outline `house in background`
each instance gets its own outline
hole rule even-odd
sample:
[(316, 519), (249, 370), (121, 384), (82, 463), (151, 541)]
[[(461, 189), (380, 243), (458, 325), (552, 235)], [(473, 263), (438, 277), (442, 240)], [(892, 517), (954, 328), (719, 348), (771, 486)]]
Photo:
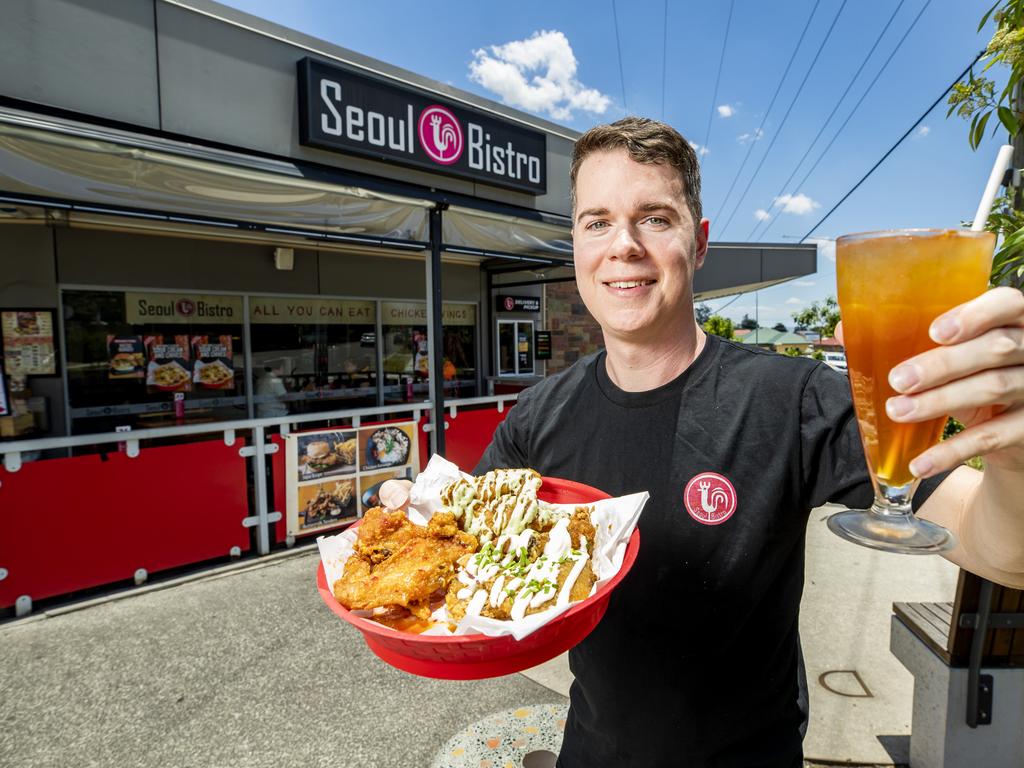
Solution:
[(780, 331), (774, 329), (760, 327), (737, 339), (740, 343), (753, 345), (780, 353), (785, 353), (789, 350), (796, 350), (798, 354), (805, 355), (811, 354), (813, 345), (807, 338), (800, 334)]

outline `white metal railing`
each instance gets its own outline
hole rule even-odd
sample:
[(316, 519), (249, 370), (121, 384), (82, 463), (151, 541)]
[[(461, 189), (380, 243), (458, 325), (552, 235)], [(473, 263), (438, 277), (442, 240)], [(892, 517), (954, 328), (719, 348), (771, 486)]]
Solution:
[[(21, 469), (23, 453), (106, 444), (125, 444), (126, 453), (132, 459), (141, 452), (140, 441), (194, 435), (221, 433), (227, 446), (233, 445), (238, 431), (252, 431), (251, 444), (240, 449), (239, 454), (244, 458), (252, 458), (254, 466), (256, 514), (243, 520), (243, 526), (257, 528), (257, 548), (260, 555), (270, 553), (269, 525), (283, 517), (280, 510), (271, 510), (266, 486), (266, 456), (277, 452), (278, 445), (266, 442), (266, 429), (276, 427), (281, 435), (288, 435), (294, 425), (326, 421), (349, 421), (352, 428), (360, 428), (363, 418), (410, 413), (413, 421), (419, 422), (423, 412), (432, 413), (432, 401), (425, 401), (296, 415), (226, 421), (211, 423), (93, 434), (0, 442), (0, 451), (6, 471), (17, 472)], [(494, 404), (501, 413), (507, 402), (515, 402), (519, 393), (508, 394), (444, 401), (450, 417), (455, 419), (460, 408)], [(424, 431), (431, 432), (434, 424), (424, 424)]]

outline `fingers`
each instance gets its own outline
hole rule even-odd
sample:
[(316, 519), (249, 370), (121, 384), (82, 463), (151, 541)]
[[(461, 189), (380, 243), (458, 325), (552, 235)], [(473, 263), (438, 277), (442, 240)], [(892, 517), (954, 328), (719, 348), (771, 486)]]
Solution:
[(899, 393), (912, 394), (928, 388), (940, 386), (954, 380), (965, 377), (978, 371), (1024, 365), (1024, 327), (1000, 327), (986, 332), (975, 338), (971, 338), (953, 346), (942, 346), (911, 358), (894, 368), (889, 375), (889, 385)]
[(902, 395), (891, 398), (886, 402), (886, 412), (890, 419), (899, 422), (916, 422), (944, 416), (954, 412), (999, 405), (1009, 405), (1024, 400), (1024, 364), (1012, 367), (991, 369), (926, 390), (918, 394)]
[(1024, 294), (1019, 290), (1005, 286), (986, 291), (982, 295), (951, 310), (938, 317), (930, 326), (929, 333), (933, 341), (940, 344), (953, 344), (976, 337), (992, 329), (1005, 326), (1024, 326)]
[(910, 469), (915, 476), (923, 478), (955, 467), (975, 456), (983, 456), (1007, 448), (1024, 443), (1024, 409), (1005, 412), (969, 428), (955, 436), (927, 450), (911, 462)]
[(381, 503), (387, 508), (393, 510), (406, 510), (409, 502), (409, 493), (412, 486), (412, 482), (408, 480), (398, 479), (393, 479), (384, 482), (381, 487), (378, 493)]
[(839, 321), (836, 326), (833, 333), (834, 338), (838, 341), (840, 345), (844, 345), (844, 334), (842, 321)]

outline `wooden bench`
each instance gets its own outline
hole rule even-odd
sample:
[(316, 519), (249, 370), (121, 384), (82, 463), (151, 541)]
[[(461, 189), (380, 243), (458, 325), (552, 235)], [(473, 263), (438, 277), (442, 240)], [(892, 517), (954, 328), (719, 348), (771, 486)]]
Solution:
[(915, 676), (914, 713), (911, 740), (911, 768), (938, 766), (1024, 766), (1024, 591), (1002, 587), (961, 569), (954, 602), (939, 603), (893, 603), (891, 650)]

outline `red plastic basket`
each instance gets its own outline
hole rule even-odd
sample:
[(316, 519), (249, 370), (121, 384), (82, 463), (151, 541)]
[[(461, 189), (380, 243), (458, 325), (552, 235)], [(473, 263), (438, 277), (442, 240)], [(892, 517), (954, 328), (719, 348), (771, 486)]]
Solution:
[[(326, 580), (322, 564), (318, 564), (317, 585), (322, 599), (333, 612), (360, 630), (371, 651), (390, 666), (421, 676), (445, 679), (481, 679), (514, 673), (540, 664), (575, 646), (593, 630), (605, 613), (611, 592), (632, 567), (639, 549), (639, 531), (635, 529), (629, 540), (621, 569), (593, 595), (564, 612), (540, 629), (520, 641), (510, 636), (495, 637), (479, 634), (455, 636), (427, 636), (396, 631), (353, 614), (337, 602)], [(568, 480), (545, 478), (538, 497), (551, 503), (578, 504), (609, 498), (608, 494), (588, 486)]]

